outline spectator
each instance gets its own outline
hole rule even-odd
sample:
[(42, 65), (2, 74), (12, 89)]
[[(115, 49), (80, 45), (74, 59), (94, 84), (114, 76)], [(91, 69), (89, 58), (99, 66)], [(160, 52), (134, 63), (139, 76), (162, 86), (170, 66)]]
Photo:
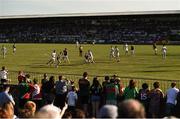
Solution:
[(38, 80), (36, 79), (34, 79), (33, 82), (34, 83), (33, 88), (34, 86), (34, 91), (32, 93), (32, 99), (36, 99), (41, 97), (38, 97), (40, 93), (40, 88), (38, 84)]
[(115, 84), (115, 80), (113, 79), (111, 79), (109, 84), (106, 85), (106, 104), (115, 105), (117, 104), (117, 97), (119, 93), (119, 89), (117, 85)]
[(133, 99), (128, 99), (130, 100), (126, 100), (122, 102), (119, 106), (119, 118), (145, 118), (145, 111), (143, 105), (137, 101)]
[(55, 101), (54, 100), (55, 95), (54, 97), (55, 87), (54, 89), (55, 81), (54, 76), (50, 76), (49, 81), (45, 83), (43, 88), (44, 92), (43, 91), (44, 95), (43, 93), (44, 97), (44, 100), (45, 104), (51, 104)]
[(1, 72), (0, 70), (0, 74), (1, 84), (7, 83), (8, 81), (8, 76), (7, 78), (8, 72), (5, 67), (6, 66), (3, 66)]
[(38, 80), (36, 79), (33, 80), (34, 85), (33, 86), (32, 99), (36, 104), (38, 110), (41, 106), (42, 94), (41, 94), (39, 85), (38, 84)]
[(32, 80), (30, 78), (30, 74), (26, 74), (25, 76), (27, 83), (32, 83)]
[(120, 79), (121, 78), (117, 78), (116, 80), (115, 78), (115, 83), (118, 87), (119, 91), (119, 93), (117, 97), (117, 101), (118, 103), (122, 101), (123, 99), (124, 88)]
[(37, 113), (36, 117), (39, 118), (48, 118), (55, 119), (62, 118), (62, 117), (64, 114), (67, 108), (67, 104), (65, 104), (65, 105), (62, 109), (62, 110), (59, 108), (51, 104), (47, 105), (46, 105), (41, 108)]
[(161, 89), (159, 88), (160, 86), (159, 82), (154, 82), (153, 87), (154, 85), (154, 89), (151, 90), (149, 94), (150, 101), (149, 106), (149, 113), (150, 115), (148, 116), (155, 118), (160, 117), (160, 114), (163, 102), (164, 95)]
[(72, 119), (72, 113), (71, 112), (66, 110), (62, 118), (68, 119)]
[(14, 108), (12, 102), (8, 102), (6, 103), (1, 107), (0, 108), (0, 118), (13, 119), (17, 118), (16, 117), (16, 115), (14, 115)]
[(33, 118), (35, 116), (36, 108), (36, 104), (34, 102), (30, 101), (29, 101), (25, 103), (24, 108), (25, 109), (20, 110), (18, 117), (21, 118)]
[(76, 91), (75, 86), (72, 86), (72, 88), (70, 92), (68, 92), (67, 96), (68, 108), (71, 112), (75, 110), (78, 97)]
[(143, 83), (142, 85), (142, 89), (139, 90), (138, 99), (144, 106), (146, 111), (147, 112), (148, 112), (149, 102), (149, 96), (148, 98), (149, 92), (150, 92), (148, 87), (149, 87), (147, 83)]
[(83, 107), (83, 109), (86, 113), (88, 116), (88, 110), (89, 96), (90, 90), (89, 92), (90, 86), (90, 82), (88, 80), (88, 73), (86, 72), (83, 73), (83, 78), (79, 79), (79, 83), (78, 81), (79, 87), (79, 95), (81, 103)]
[(175, 116), (179, 118), (180, 118), (180, 91), (179, 91), (176, 98), (177, 102), (175, 109)]
[(19, 102), (19, 107), (22, 108), (23, 108), (24, 104), (27, 102), (30, 97), (30, 92), (29, 94), (30, 88), (30, 87), (26, 80), (26, 78), (24, 78), (24, 80), (20, 83), (18, 84), (18, 88), (19, 96), (18, 94)]
[(129, 85), (125, 88), (124, 93), (123, 95), (125, 99), (133, 99), (137, 98), (138, 92), (136, 86), (136, 81), (132, 80), (130, 80), (129, 83)]
[(20, 83), (24, 80), (25, 76), (23, 72), (24, 71), (19, 71), (18, 76), (18, 82)]
[(44, 85), (47, 81), (48, 83), (48, 78), (47, 73), (43, 73), (45, 74), (42, 76), (44, 76), (42, 80), (41, 79), (41, 84)]
[(102, 98), (103, 102), (102, 103), (103, 105), (106, 104), (106, 92), (107, 94), (106, 89), (107, 84), (111, 83), (110, 82), (110, 77), (109, 76), (105, 76), (104, 81), (102, 83), (102, 88), (103, 86), (102, 93)]
[(66, 80), (63, 80), (63, 78), (60, 74), (59, 79), (59, 81), (57, 81), (55, 87), (55, 91), (56, 95), (54, 103), (55, 106), (60, 107), (61, 110), (63, 107), (64, 107), (67, 94), (67, 84)]
[(12, 96), (9, 94), (10, 86), (6, 85), (3, 85), (3, 90), (0, 94), (0, 107), (3, 107), (3, 105), (9, 102), (11, 102), (14, 106), (15, 104), (15, 102)]
[(92, 115), (93, 117), (97, 117), (100, 104), (102, 89), (102, 87), (99, 82), (96, 76), (93, 80), (93, 83), (90, 88), (91, 96), (92, 110)]
[(114, 105), (105, 105), (100, 109), (99, 114), (99, 118), (117, 118), (118, 116), (118, 107)]
[(177, 95), (179, 91), (180, 90), (176, 88), (176, 83), (174, 82), (172, 83), (171, 84), (171, 88), (167, 90), (166, 97), (167, 95), (166, 108), (166, 116), (173, 116), (174, 115), (176, 102)]
[(75, 109), (74, 113), (73, 111), (72, 114), (72, 118), (86, 118), (86, 115), (84, 111), (80, 109)]

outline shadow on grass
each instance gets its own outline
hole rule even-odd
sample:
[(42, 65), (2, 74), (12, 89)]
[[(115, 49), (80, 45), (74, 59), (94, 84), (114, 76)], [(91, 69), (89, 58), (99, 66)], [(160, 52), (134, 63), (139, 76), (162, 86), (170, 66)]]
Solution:
[(152, 73), (155, 72), (153, 73), (164, 72), (169, 72), (180, 71), (180, 70), (148, 70), (144, 71), (133, 71), (136, 72), (141, 72), (148, 73)]
[(146, 67), (148, 68), (163, 68), (176, 67), (180, 67), (180, 65), (175, 65), (177, 64), (173, 65), (163, 65), (151, 66)]
[[(33, 68), (51, 68), (56, 66), (54, 64), (50, 65), (37, 63), (34, 63), (30, 65), (24, 65), (22, 66), (27, 66)], [(66, 66), (64, 67), (68, 66), (66, 67), (76, 66), (80, 66), (86, 63), (78, 63), (74, 64), (68, 63), (63, 63), (61, 64), (57, 67)]]

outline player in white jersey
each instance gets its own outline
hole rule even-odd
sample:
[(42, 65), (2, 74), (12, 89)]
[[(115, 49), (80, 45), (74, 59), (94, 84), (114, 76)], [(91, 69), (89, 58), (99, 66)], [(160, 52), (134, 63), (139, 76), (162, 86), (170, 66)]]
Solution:
[(114, 52), (116, 60), (117, 60), (118, 63), (120, 60), (119, 55), (120, 57), (119, 49), (116, 45), (114, 51)]
[(166, 49), (165, 43), (162, 48), (162, 58), (165, 59), (166, 59), (167, 47)]
[(115, 47), (111, 46), (110, 53), (110, 60), (115, 57), (114, 52), (114, 48)]
[(2, 55), (4, 59), (6, 56), (7, 50), (5, 46), (3, 45), (1, 49)]
[(76, 46), (78, 49), (79, 45), (79, 41), (76, 41)]
[(49, 61), (47, 63), (48, 65), (55, 64), (56, 58), (56, 50), (54, 50), (51, 55), (51, 57)]
[(88, 50), (88, 59), (89, 63), (95, 63), (94, 60), (93, 54), (91, 50)]
[(128, 50), (129, 52), (128, 45), (127, 43), (124, 45), (125, 55), (128, 55)]

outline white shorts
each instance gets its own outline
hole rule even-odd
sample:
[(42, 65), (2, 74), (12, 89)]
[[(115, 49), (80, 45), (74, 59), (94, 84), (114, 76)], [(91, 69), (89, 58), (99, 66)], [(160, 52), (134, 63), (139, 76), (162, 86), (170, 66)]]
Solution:
[(56, 58), (55, 59), (53, 56), (52, 61), (55, 62)]

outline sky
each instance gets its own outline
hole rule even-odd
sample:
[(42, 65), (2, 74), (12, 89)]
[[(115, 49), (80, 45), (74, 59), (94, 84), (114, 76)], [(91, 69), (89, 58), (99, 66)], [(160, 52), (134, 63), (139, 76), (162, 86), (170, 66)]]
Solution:
[(24, 15), (30, 15), (51, 14), (64, 14), (83, 13), (96, 13), (117, 12), (127, 12), (148, 11), (153, 11), (176, 10), (180, 10), (180, 0), (0, 0), (0, 17), (3, 16), (12, 16), (17, 15), (15, 16)]

